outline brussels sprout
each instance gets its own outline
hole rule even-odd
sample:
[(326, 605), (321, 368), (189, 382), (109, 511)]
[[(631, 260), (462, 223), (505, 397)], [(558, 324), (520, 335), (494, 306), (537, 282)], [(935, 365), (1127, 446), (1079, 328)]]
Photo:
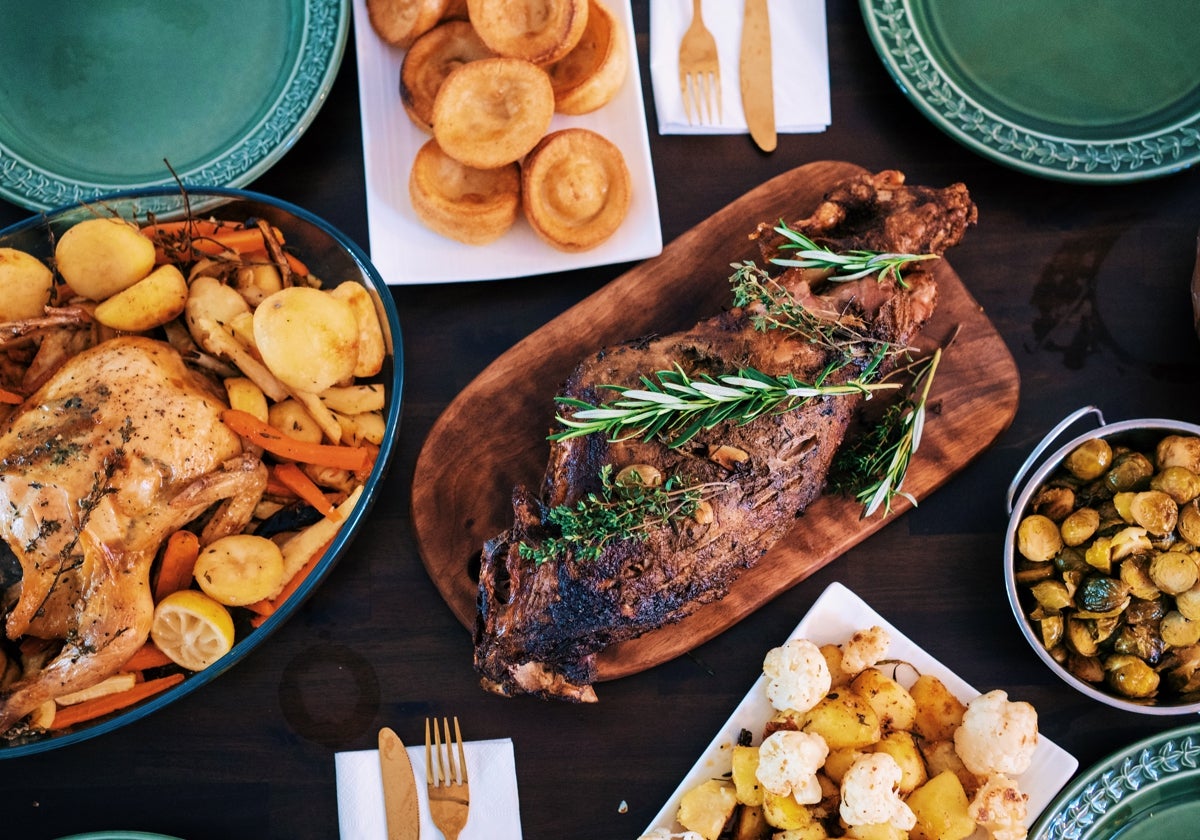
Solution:
[(1115, 655), (1105, 662), (1107, 683), (1119, 693), (1130, 698), (1147, 698), (1156, 694), (1161, 678), (1148, 664), (1134, 656), (1121, 657)]
[(1156, 663), (1167, 647), (1160, 635), (1160, 627), (1152, 623), (1136, 624), (1123, 626), (1113, 639), (1113, 650), (1118, 653), (1131, 655), (1150, 663)]
[(1111, 491), (1116, 492), (1138, 490), (1148, 486), (1149, 480), (1154, 473), (1154, 467), (1149, 458), (1139, 452), (1129, 451), (1120, 454), (1113, 459), (1112, 465), (1105, 475), (1105, 483)]
[(1179, 593), (1175, 596), (1175, 604), (1177, 609), (1186, 617), (1195, 621), (1200, 621), (1200, 583), (1185, 592)]
[(1118, 562), (1131, 555), (1151, 551), (1152, 545), (1145, 529), (1138, 526), (1130, 526), (1119, 531), (1113, 535), (1111, 542), (1111, 559)]
[(1132, 596), (1148, 600), (1156, 599), (1161, 593), (1149, 574), (1150, 556), (1145, 554), (1139, 554), (1128, 559), (1120, 565), (1119, 578), (1129, 586)]
[(1074, 511), (1061, 522), (1060, 529), (1063, 541), (1068, 546), (1074, 547), (1082, 544), (1092, 537), (1098, 529), (1100, 522), (1100, 513), (1093, 508), (1085, 507)]
[(1052, 615), (1041, 619), (1038, 623), (1042, 643), (1047, 650), (1055, 648), (1063, 639), (1065, 623), (1062, 615)]
[(1063, 545), (1062, 538), (1057, 525), (1049, 518), (1040, 514), (1033, 514), (1026, 517), (1020, 522), (1017, 532), (1017, 548), (1021, 555), (1030, 561), (1045, 562), (1053, 559)]
[(1073, 489), (1066, 486), (1060, 485), (1056, 486), (1042, 486), (1031, 502), (1031, 506), (1034, 512), (1044, 515), (1056, 522), (1060, 522), (1074, 510), (1075, 504), (1075, 493)]
[(1161, 621), (1167, 610), (1163, 598), (1145, 599), (1133, 597), (1123, 614), (1124, 620), (1131, 624), (1154, 622)]
[(1059, 580), (1047, 580), (1033, 586), (1030, 591), (1038, 604), (1050, 613), (1061, 611), (1073, 605), (1071, 596), (1065, 583)]
[(1176, 525), (1178, 514), (1178, 505), (1167, 493), (1155, 489), (1135, 493), (1130, 505), (1130, 514), (1134, 522), (1152, 534), (1163, 535), (1171, 533)]
[(1094, 623), (1073, 617), (1067, 617), (1065, 625), (1064, 641), (1070, 649), (1080, 656), (1087, 657), (1095, 656), (1098, 652), (1099, 648), (1094, 631)]
[(1178, 552), (1165, 552), (1155, 556), (1150, 562), (1149, 573), (1151, 579), (1161, 592), (1173, 595), (1177, 595), (1192, 588), (1200, 578), (1200, 570), (1192, 556)]
[(1101, 438), (1095, 438), (1083, 442), (1064, 459), (1064, 466), (1071, 474), (1084, 481), (1089, 481), (1100, 477), (1108, 468), (1112, 460), (1112, 450), (1108, 442)]
[(1085, 560), (1088, 565), (1106, 574), (1110, 573), (1112, 569), (1112, 539), (1108, 537), (1099, 537), (1088, 546), (1085, 553)]
[(1150, 489), (1161, 491), (1170, 496), (1176, 504), (1182, 505), (1200, 496), (1200, 476), (1183, 466), (1169, 466), (1154, 475), (1150, 482)]
[(1200, 643), (1200, 622), (1189, 619), (1176, 610), (1167, 613), (1161, 623), (1161, 639), (1167, 645), (1173, 647), (1183, 647)]
[(1128, 605), (1130, 597), (1130, 586), (1122, 580), (1102, 575), (1093, 575), (1084, 580), (1076, 593), (1075, 600), (1081, 609), (1094, 613), (1107, 613), (1122, 610)]
[(1164, 662), (1162, 670), (1167, 684), (1173, 691), (1183, 694), (1200, 691), (1200, 643), (1172, 650)]
[(1200, 507), (1195, 500), (1180, 509), (1177, 521), (1177, 532), (1182, 539), (1193, 546), (1200, 546)]
[(1200, 438), (1193, 436), (1168, 435), (1159, 442), (1156, 448), (1156, 460), (1160, 469), (1172, 466), (1182, 466), (1196, 473), (1200, 473)]

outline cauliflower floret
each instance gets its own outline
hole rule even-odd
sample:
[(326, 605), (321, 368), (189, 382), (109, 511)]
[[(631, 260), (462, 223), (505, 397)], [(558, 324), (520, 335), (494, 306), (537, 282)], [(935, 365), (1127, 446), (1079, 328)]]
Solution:
[(842, 779), (839, 813), (843, 821), (849, 826), (888, 823), (903, 831), (910, 831), (916, 824), (916, 816), (899, 794), (899, 786), (903, 773), (899, 765), (891, 755), (884, 753), (871, 753), (857, 757)]
[(756, 778), (765, 790), (780, 796), (792, 795), (800, 804), (815, 804), (821, 800), (822, 794), (817, 772), (821, 769), (828, 755), (828, 746), (820, 735), (792, 730), (781, 730), (773, 733), (763, 741), (759, 749), (759, 761), (756, 771)]
[(984, 785), (977, 792), (968, 809), (969, 815), (988, 832), (992, 840), (1024, 840), (1027, 835), (1026, 823), (1027, 813), (1027, 795), (1021, 792), (1016, 783), (1002, 774), (997, 774), (988, 778)]
[(1005, 691), (995, 690), (972, 699), (968, 704), (960, 726), (954, 733), (955, 749), (967, 769), (980, 777), (995, 774), (1018, 775), (1028, 769), (1038, 742), (1037, 713), (1031, 704), (1022, 701), (1010, 702)]
[(647, 833), (640, 836), (637, 840), (703, 840), (702, 835), (697, 832), (691, 831), (686, 831), (679, 833), (673, 833), (668, 829), (659, 827), (651, 830)]
[(801, 712), (809, 710), (830, 690), (832, 679), (826, 660), (816, 645), (805, 639), (793, 639), (781, 646), (770, 650), (764, 658), (763, 671), (768, 679), (766, 694), (773, 707), (781, 711), (790, 710)]
[(842, 646), (842, 670), (847, 674), (853, 676), (879, 662), (886, 654), (891, 643), (890, 634), (881, 626), (874, 626), (870, 628), (858, 631)]

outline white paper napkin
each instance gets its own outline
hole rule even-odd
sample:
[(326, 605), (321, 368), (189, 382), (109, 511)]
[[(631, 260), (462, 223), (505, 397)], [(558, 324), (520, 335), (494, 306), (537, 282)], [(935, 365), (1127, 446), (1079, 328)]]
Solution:
[[(470, 787), (470, 808), (468, 820), (459, 840), (521, 840), (522, 836), (513, 746), (510, 739), (468, 742), (464, 744)], [(386, 840), (387, 835), (381, 776), (377, 749), (336, 753), (335, 758), (340, 840)], [(430, 817), (425, 782), (425, 749), (423, 745), (406, 747), (417, 779), (422, 838), (434, 840), (441, 837)]]
[[(652, 0), (650, 10), (650, 69), (660, 134), (748, 133), (742, 106), (738, 71), (744, 0), (703, 0), (702, 18), (716, 40), (721, 71), (722, 119), (719, 125), (688, 125), (680, 93), (678, 57), (680, 42), (692, 18), (692, 0)], [(828, 51), (824, 0), (768, 0), (771, 35), (773, 86), (777, 133), (811, 133), (824, 131), (831, 122)]]

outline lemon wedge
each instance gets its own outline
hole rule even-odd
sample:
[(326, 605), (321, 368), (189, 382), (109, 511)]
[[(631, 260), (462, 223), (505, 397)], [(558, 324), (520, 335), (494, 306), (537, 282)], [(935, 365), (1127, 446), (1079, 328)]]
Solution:
[(236, 638), (232, 617), (225, 607), (201, 591), (188, 589), (172, 593), (161, 600), (155, 608), (150, 636), (159, 649), (174, 662), (189, 670), (200, 671), (210, 666), (231, 650)]

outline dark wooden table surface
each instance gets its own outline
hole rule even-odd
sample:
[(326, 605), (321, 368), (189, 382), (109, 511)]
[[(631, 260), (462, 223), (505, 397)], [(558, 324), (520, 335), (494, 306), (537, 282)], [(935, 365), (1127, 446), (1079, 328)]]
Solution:
[[(762, 654), (785, 637), (831, 580), (845, 583), (919, 644), (981, 690), (1001, 688), (1038, 706), (1042, 731), (1089, 765), (1137, 739), (1192, 721), (1118, 712), (1073, 693), (1046, 670), (1020, 636), (1003, 592), (1002, 557), (1006, 486), (1029, 451), (1056, 422), (1078, 406), (1096, 404), (1110, 420), (1157, 416), (1200, 422), (1200, 347), (1192, 327), (1188, 289), (1200, 217), (1200, 169), (1130, 186), (1060, 184), (1011, 171), (963, 149), (922, 118), (887, 75), (869, 43), (856, 2), (828, 3), (833, 123), (822, 135), (781, 135), (777, 152), (764, 156), (745, 136), (659, 137), (648, 75), (648, 1), (634, 0), (634, 13), (664, 241), (671, 240), (749, 189), (785, 170), (818, 159), (848, 160), (871, 169), (900, 168), (914, 184), (966, 182), (979, 206), (979, 225), (951, 256), (952, 265), (1000, 331), (1020, 369), (1022, 399), (1013, 423), (990, 450), (914, 510), (695, 652), (649, 671), (599, 686), (600, 703), (582, 706), (500, 699), (480, 691), (472, 669), (470, 637), (436, 593), (416, 550), (408, 512), (414, 463), (423, 440), (444, 407), (481, 369), (518, 340), (628, 269), (625, 265), (498, 282), (395, 288), (407, 362), (401, 441), (385, 487), (366, 528), (325, 583), (284, 628), (216, 682), (142, 721), (69, 748), (0, 762), (0, 837), (45, 838), (101, 829), (138, 829), (189, 838), (331, 838), (337, 835), (334, 753), (371, 747), (382, 724), (417, 743), (425, 714), (458, 714), (473, 738), (512, 737), (515, 746), (524, 832), (529, 839), (627, 840), (637, 837), (759, 673)], [(354, 45), (350, 43), (333, 91), (310, 129), (274, 168), (250, 186), (308, 208), (368, 246)], [(18, 221), (29, 212), (0, 201), (0, 225)]]

